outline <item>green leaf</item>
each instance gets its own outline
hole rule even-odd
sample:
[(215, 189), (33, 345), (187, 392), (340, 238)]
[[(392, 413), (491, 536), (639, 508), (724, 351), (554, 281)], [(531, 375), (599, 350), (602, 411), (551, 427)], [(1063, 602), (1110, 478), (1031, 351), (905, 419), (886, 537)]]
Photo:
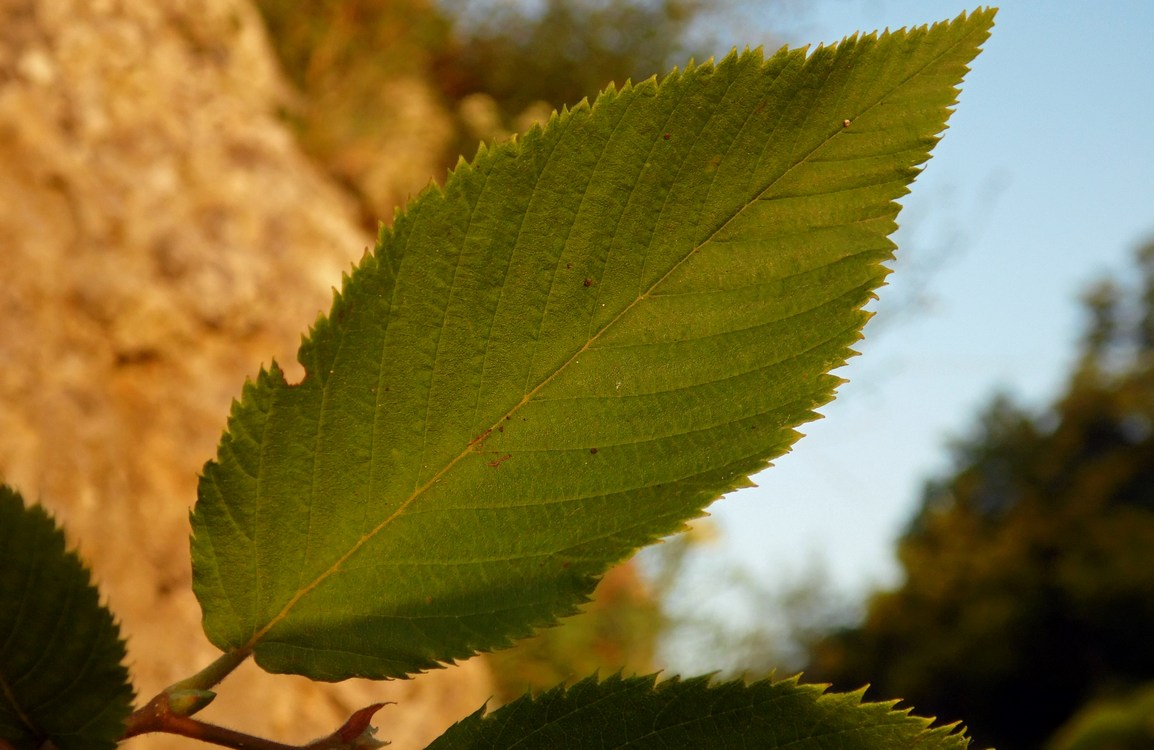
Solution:
[(753, 51), (600, 95), (593, 106), (582, 103), (514, 142), (485, 150), (414, 201), (345, 282), (328, 318), (321, 318), (299, 349), (306, 378), (291, 386), (275, 364), (243, 389), (214, 462), (206, 465), (193, 518), (195, 586), (209, 639), (223, 650), (252, 651), (264, 669), (327, 679), (401, 676), (510, 642), (575, 610), (606, 567), (670, 532), (784, 452), (840, 381), (827, 373), (845, 362), (868, 315), (861, 309), (886, 276), (898, 204), (942, 130), (962, 77), (992, 25), (992, 10), (931, 27), (854, 38), (812, 51), (784, 50), (766, 61)]
[(799, 684), (796, 678), (774, 682), (708, 684), (708, 677), (654, 683), (654, 677), (610, 678), (600, 683), (591, 677), (567, 689), (555, 688), (535, 698), (524, 697), (484, 717), (484, 709), (460, 721), (427, 747), (431, 750), (529, 750), (533, 748), (586, 748), (604, 750), (611, 748), (789, 748), (793, 750), (893, 750), (900, 748), (927, 750), (964, 750), (969, 741), (952, 726), (929, 728), (932, 720), (911, 716), (907, 710), (894, 710), (894, 702), (862, 703), (862, 691), (847, 694), (825, 693), (825, 686)]
[(40, 506), (25, 508), (21, 496), (6, 485), (0, 485), (0, 738), (17, 750), (37, 750), (48, 740), (60, 750), (92, 750), (115, 747), (131, 709), (133, 694), (123, 662), (125, 647), (111, 613), (99, 601), (99, 591), (91, 584), (88, 572), (75, 553), (66, 551), (64, 535)]

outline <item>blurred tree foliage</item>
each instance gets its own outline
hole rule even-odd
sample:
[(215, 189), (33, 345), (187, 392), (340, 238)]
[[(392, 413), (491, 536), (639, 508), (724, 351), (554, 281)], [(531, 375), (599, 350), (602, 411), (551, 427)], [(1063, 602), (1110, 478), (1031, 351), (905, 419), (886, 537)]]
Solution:
[(592, 602), (584, 607), (581, 614), (568, 618), (558, 627), (546, 629), (511, 648), (489, 654), (487, 658), (494, 680), (496, 703), (505, 703), (523, 695), (528, 688), (537, 691), (562, 683), (571, 683), (599, 671), (603, 676), (619, 672), (630, 674), (648, 674), (655, 671), (654, 652), (663, 621), (660, 603), (651, 596), (647, 584), (639, 577), (635, 565), (627, 564), (610, 570), (599, 584)]
[(366, 225), (375, 228), (377, 220), (390, 220), (396, 205), (456, 163), (459, 154), (471, 156), (479, 140), (498, 140), (544, 120), (552, 110), (594, 96), (609, 83), (648, 78), (691, 54), (685, 42), (690, 24), (713, 4), (708, 0), (542, 0), (538, 3), (485, 1), (436, 3), (431, 0), (319, 0), (307, 3), (255, 0), (270, 32), (270, 40), (296, 96), (287, 113), (305, 150), (362, 200)]
[(378, 221), (390, 221), (397, 205), (450, 163), (444, 153), (451, 117), (428, 84), (429, 72), (452, 38), (452, 21), (426, 0), (319, 0), (303, 3), (280, 0), (254, 0), (268, 27), (270, 41), (293, 92), (285, 113), (306, 153), (359, 199), (366, 228), (375, 229)]
[(979, 747), (993, 745), (1003, 750), (1038, 748), (1087, 701), (1123, 692), (1154, 676), (1154, 249), (1153, 242), (1136, 253), (1137, 285), (1104, 280), (1084, 297), (1089, 320), (1078, 361), (1064, 394), (1045, 415), (1035, 418), (1002, 396), (990, 403), (972, 436), (955, 445), (955, 471), (927, 485), (921, 507), (900, 544), (899, 555), (906, 576), (902, 587), (873, 597), (864, 623), (826, 638), (814, 648), (808, 676), (846, 688), (871, 682), (871, 697), (900, 697), (946, 720), (965, 719)]
[(690, 53), (684, 43), (687, 27), (706, 7), (704, 0), (542, 0), (530, 14), (523, 3), (471, 3), (458, 17), (462, 22), (441, 60), (437, 71), (440, 84), (447, 97), (456, 98), (479, 92), (492, 96), (506, 115), (513, 115), (542, 100), (555, 107), (593, 97), (611, 81), (621, 84), (627, 78), (641, 80), (664, 73), (668, 67)]
[(721, 533), (708, 518), (694, 520), (689, 530), (642, 552), (642, 563), (661, 606), (663, 618), (658, 651), (661, 663), (673, 673), (694, 674), (713, 672), (723, 679), (761, 679), (777, 674), (795, 674), (804, 668), (810, 647), (832, 629), (857, 621), (857, 603), (834, 588), (823, 568), (813, 562), (791, 570), (778, 570), (769, 577), (725, 559), (711, 561), (704, 548), (722, 540)]
[(1047, 746), (1047, 750), (1148, 750), (1154, 746), (1154, 683), (1149, 683), (1123, 696), (1094, 702), (1081, 710), (1058, 732)]

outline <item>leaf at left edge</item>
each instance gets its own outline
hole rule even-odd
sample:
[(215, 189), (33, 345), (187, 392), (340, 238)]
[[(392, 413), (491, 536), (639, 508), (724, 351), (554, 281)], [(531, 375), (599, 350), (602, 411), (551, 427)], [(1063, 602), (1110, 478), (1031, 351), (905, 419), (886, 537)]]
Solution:
[(111, 612), (101, 604), (98, 590), (91, 582), (89, 572), (74, 552), (68, 551), (63, 533), (41, 506), (26, 507), (20, 493), (0, 484), (0, 737), (16, 750), (36, 750), (50, 741), (58, 750), (98, 750), (115, 747), (132, 707), (133, 693), (124, 664), (125, 646)]
[(568, 688), (554, 688), (535, 698), (526, 696), (485, 716), (484, 708), (447, 729), (427, 750), (495, 750), (647, 748), (693, 747), (823, 750), (836, 746), (840, 750), (964, 750), (970, 743), (955, 725), (931, 727), (932, 720), (911, 715), (908, 710), (894, 709), (894, 702), (862, 702), (862, 690), (850, 693), (825, 693), (825, 686), (799, 683), (796, 677), (779, 681), (709, 683), (709, 678), (673, 679), (655, 684), (655, 676), (622, 678), (616, 675), (600, 682), (591, 677)]

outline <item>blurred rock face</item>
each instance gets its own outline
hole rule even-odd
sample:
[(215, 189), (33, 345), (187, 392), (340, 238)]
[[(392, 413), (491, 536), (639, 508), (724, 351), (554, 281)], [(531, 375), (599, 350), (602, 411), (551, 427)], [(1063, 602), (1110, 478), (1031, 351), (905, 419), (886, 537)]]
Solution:
[[(301, 332), (330, 301), (332, 285), (373, 240), (358, 226), (351, 202), (307, 161), (273, 113), (286, 96), (256, 12), (243, 0), (0, 0), (0, 478), (54, 511), (94, 571), (129, 640), (129, 665), (142, 698), (206, 665), (217, 653), (199, 630), (200, 610), (191, 592), (187, 519), (201, 465), (213, 456), (231, 401), (244, 381), (274, 356), (294, 379), (302, 374), (294, 356)], [(378, 699), (401, 702), (381, 713), (382, 735), (399, 747), (422, 746), (450, 722), (477, 708), (489, 694), (487, 673), (476, 662), (405, 683), (317, 685), (301, 679), (267, 676), (249, 664), (222, 684), (219, 702), (204, 713), (206, 719), (295, 743), (329, 732), (353, 710)], [(134, 747), (192, 747), (180, 738), (154, 736), (132, 741)]]

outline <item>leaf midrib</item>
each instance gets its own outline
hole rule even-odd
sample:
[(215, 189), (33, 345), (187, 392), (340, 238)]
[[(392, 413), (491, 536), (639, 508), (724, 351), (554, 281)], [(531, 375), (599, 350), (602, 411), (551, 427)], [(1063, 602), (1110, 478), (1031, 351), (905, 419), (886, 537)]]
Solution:
[(0, 673), (0, 694), (11, 708), (15, 714), (18, 721), (29, 731), (35, 734), (38, 733), (37, 729), (31, 718), (24, 712), (4, 674)]
[[(624, 316), (647, 298), (676, 271), (734, 221), (795, 170), (807, 164), (815, 154), (844, 131), (839, 128), (817, 144), (807, 153), (775, 178), (752, 199), (746, 202), (660, 277), (598, 330), (574, 353), (481, 434), (486, 435), (520, 410), (539, 392), (561, 374)], [(472, 438), (465, 448), (423, 484), (416, 488), (392, 513), (359, 539), (327, 569), (300, 590), (262, 627), (256, 630), (241, 650), (253, 651), (267, 633), (287, 617), (299, 602), (328, 579), (340, 571), (344, 563), (400, 516), (422, 495), (474, 450), (477, 440)], [(850, 119), (857, 119), (879, 106), (968, 38), (967, 34), (928, 61)], [(828, 75), (822, 87), (828, 82)]]

